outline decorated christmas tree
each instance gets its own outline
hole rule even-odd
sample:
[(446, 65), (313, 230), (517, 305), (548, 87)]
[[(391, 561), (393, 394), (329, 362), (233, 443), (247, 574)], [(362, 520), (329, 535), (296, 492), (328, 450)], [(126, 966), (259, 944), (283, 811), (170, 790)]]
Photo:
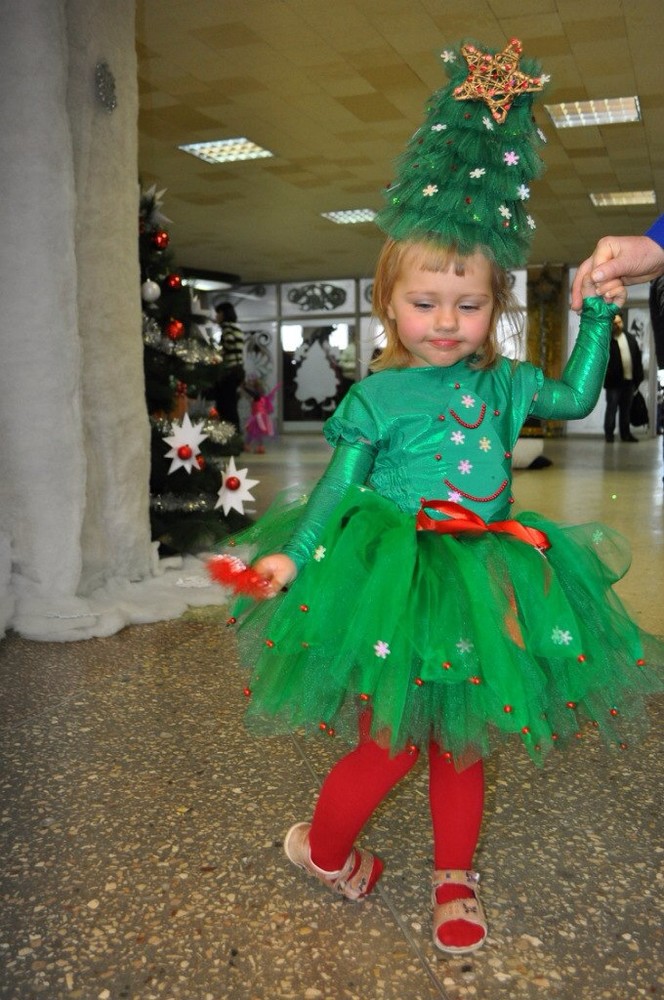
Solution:
[(139, 217), (139, 254), (141, 269), (146, 400), (152, 429), (150, 496), (152, 535), (165, 552), (199, 552), (212, 548), (227, 535), (249, 523), (244, 511), (245, 501), (254, 499), (249, 491), (256, 481), (247, 478), (247, 469), (236, 469), (234, 457), (243, 449), (240, 429), (219, 419), (213, 402), (215, 385), (221, 373), (222, 354), (215, 338), (216, 326), (174, 265), (167, 218), (161, 211), (163, 193), (152, 187), (141, 194)]

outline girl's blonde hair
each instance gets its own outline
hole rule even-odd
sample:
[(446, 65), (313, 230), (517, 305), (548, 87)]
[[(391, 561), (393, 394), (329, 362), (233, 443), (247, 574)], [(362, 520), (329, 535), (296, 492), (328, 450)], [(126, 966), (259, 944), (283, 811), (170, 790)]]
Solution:
[[(395, 321), (389, 317), (388, 311), (394, 288), (405, 262), (424, 271), (443, 272), (452, 266), (457, 275), (463, 275), (466, 257), (462, 256), (454, 246), (442, 246), (432, 241), (420, 240), (398, 241), (388, 238), (383, 246), (377, 264), (372, 293), (373, 312), (383, 325), (387, 340), (385, 347), (370, 365), (372, 371), (408, 367), (412, 357), (400, 341)], [(494, 263), (489, 252), (478, 247), (476, 252), (483, 253), (490, 263), (492, 291), (494, 302), (488, 335), (481, 352), (470, 363), (472, 368), (487, 369), (494, 365), (500, 354), (496, 334), (498, 321), (503, 315), (508, 319), (510, 327), (510, 338), (519, 336), (517, 318), (518, 306), (511, 290), (508, 272)]]

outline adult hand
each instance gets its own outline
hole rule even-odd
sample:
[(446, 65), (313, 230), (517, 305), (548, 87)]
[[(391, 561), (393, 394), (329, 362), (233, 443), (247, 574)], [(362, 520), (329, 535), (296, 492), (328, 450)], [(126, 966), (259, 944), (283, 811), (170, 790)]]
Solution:
[(608, 236), (600, 239), (592, 255), (579, 266), (572, 287), (571, 305), (574, 310), (581, 309), (583, 294), (581, 288), (588, 275), (595, 285), (595, 293), (602, 296), (607, 301), (614, 301), (623, 285), (635, 284), (648, 281), (664, 272), (664, 248), (647, 236)]

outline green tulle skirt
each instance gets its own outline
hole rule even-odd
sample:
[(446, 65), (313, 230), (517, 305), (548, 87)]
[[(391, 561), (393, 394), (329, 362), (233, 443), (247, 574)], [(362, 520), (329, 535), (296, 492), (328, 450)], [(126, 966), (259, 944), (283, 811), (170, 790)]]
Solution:
[[(232, 610), (242, 665), (251, 672), (246, 683), (248, 728), (260, 734), (313, 731), (357, 741), (358, 730), (388, 739), (393, 752), (435, 741), (460, 769), (491, 752), (496, 743), (512, 733), (537, 763), (553, 748), (592, 739), (595, 732), (612, 744), (626, 749), (646, 726), (645, 697), (662, 690), (663, 641), (639, 629), (611, 587), (627, 570), (631, 556), (625, 539), (600, 523), (564, 527), (533, 513), (521, 513), (516, 520), (545, 532), (551, 544), (546, 553), (516, 538), (495, 533), (457, 536), (415, 530), (414, 519), (368, 488), (352, 488), (330, 518), (310, 561), (287, 591), (273, 600), (257, 603), (241, 598)], [(254, 556), (280, 550), (301, 513), (297, 505), (268, 515), (235, 541), (252, 545)]]

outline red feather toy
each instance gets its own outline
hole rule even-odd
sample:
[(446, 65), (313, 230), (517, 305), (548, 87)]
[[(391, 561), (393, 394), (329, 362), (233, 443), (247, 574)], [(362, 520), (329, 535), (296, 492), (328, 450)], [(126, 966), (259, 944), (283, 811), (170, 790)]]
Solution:
[(230, 587), (235, 593), (249, 596), (255, 599), (265, 599), (269, 594), (269, 581), (255, 570), (248, 566), (239, 557), (223, 555), (213, 557), (207, 561), (207, 570), (212, 579), (224, 586)]

